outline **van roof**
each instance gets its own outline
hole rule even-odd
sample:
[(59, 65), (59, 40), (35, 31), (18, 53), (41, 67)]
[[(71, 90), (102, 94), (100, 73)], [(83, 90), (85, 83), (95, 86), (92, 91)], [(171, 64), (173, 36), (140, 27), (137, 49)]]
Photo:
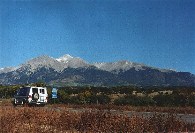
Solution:
[(35, 88), (45, 88), (46, 90), (46, 87), (42, 87), (32, 86), (26, 86), (24, 87)]

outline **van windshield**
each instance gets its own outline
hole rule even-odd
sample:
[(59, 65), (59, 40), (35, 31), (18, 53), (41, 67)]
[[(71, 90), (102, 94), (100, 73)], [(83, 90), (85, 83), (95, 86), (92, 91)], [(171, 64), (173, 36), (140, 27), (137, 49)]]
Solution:
[(26, 96), (28, 92), (29, 88), (30, 87), (25, 87), (23, 88), (22, 88), (17, 91), (17, 95), (20, 96)]

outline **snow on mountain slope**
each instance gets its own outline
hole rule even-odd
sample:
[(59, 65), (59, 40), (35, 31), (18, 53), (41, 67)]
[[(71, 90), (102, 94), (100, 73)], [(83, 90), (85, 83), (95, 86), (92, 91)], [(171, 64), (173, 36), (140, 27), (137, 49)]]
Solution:
[(75, 57), (70, 56), (69, 54), (65, 54), (65, 55), (61, 57), (56, 59), (57, 61), (62, 62), (68, 63), (70, 60), (74, 58)]
[(102, 63), (94, 63), (94, 67), (95, 66), (100, 69), (103, 70), (112, 72), (110, 71), (120, 71), (118, 70), (126, 71), (132, 68), (135, 68), (136, 71), (143, 70), (144, 70), (143, 66), (145, 65), (140, 64), (127, 61), (118, 61), (118, 62)]
[(85, 61), (82, 59), (78, 57), (73, 57), (68, 54), (65, 55), (57, 59), (56, 60), (67, 65), (67, 67), (74, 68), (84, 67), (88, 67), (91, 65), (89, 64)]
[(147, 68), (155, 69), (160, 71), (163, 72), (174, 72), (172, 71), (176, 72), (175, 70), (169, 69), (162, 69), (149, 66), (139, 63), (131, 62), (127, 61), (123, 60), (125, 61), (121, 61), (106, 63), (94, 63), (93, 65), (102, 70), (108, 71), (111, 72), (118, 73), (122, 71), (123, 72), (127, 71), (128, 70), (133, 68), (137, 71), (144, 70)]

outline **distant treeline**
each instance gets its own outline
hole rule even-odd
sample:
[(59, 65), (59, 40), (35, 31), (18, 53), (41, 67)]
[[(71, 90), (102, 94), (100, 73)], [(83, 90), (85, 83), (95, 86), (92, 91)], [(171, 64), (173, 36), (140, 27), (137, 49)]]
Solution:
[[(195, 87), (164, 87), (150, 86), (146, 87), (130, 86), (125, 86), (105, 87), (83, 86), (81, 87), (77, 86), (61, 87), (57, 87), (58, 89), (58, 98), (54, 100), (54, 99), (51, 98), (51, 93), (52, 87), (47, 85), (49, 97), (49, 103), (51, 104), (55, 103), (68, 104), (111, 104), (120, 105), (143, 106), (190, 106), (195, 107)], [(12, 98), (16, 93), (19, 88), (23, 86), (24, 85), (18, 85), (6, 86), (0, 85), (0, 98)], [(37, 83), (33, 85), (40, 86), (45, 86), (45, 84), (41, 83)]]

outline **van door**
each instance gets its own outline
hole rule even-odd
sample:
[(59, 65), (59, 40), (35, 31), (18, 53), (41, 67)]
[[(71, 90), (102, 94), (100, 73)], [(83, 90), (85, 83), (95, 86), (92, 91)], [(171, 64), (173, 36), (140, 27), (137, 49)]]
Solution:
[(38, 88), (32, 88), (32, 100), (37, 101), (38, 101), (39, 97)]

